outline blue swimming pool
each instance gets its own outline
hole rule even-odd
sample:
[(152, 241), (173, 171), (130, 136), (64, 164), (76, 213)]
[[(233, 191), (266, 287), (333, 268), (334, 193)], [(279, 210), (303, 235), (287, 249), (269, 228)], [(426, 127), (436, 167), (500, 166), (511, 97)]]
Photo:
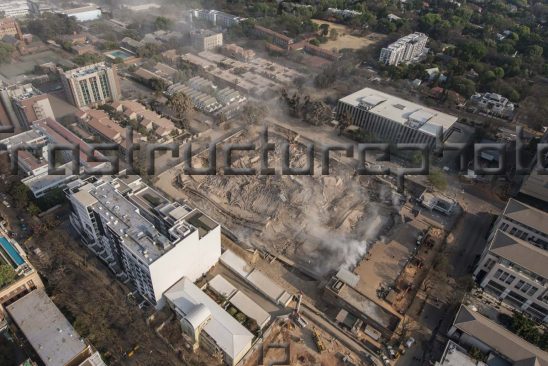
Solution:
[(121, 50), (115, 50), (113, 51), (112, 51), (105, 53), (108, 57), (109, 56), (114, 59), (115, 58), (120, 58), (124, 60), (134, 56), (129, 53), (125, 51)]
[(10, 260), (14, 263), (15, 267), (19, 267), (19, 266), (24, 264), (25, 263), (22, 257), (6, 238), (2, 237), (0, 237), (0, 245), (5, 253), (9, 256)]

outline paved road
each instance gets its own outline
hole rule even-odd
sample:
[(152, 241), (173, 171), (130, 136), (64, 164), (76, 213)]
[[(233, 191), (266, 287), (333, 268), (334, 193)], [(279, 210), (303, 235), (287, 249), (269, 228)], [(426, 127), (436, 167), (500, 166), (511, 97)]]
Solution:
[(456, 278), (461, 277), (470, 272), (477, 256), (481, 254), (485, 247), (486, 243), (486, 237), (490, 227), (493, 217), (488, 212), (473, 213), (465, 212), (463, 216), (452, 233), (455, 238), (454, 243), (447, 243), (450, 245), (448, 249), (455, 253), (450, 258), (452, 269), (452, 276)]

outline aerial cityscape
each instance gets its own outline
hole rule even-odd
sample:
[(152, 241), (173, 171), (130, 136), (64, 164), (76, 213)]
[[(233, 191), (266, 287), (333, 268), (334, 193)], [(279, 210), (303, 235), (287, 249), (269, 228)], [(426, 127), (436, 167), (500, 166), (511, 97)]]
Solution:
[(222, 366), (290, 365), (295, 366), (548, 366), (548, 2), (540, 0), (305, 0), (299, 1), (181, 0), (0, 0), (0, 366)]

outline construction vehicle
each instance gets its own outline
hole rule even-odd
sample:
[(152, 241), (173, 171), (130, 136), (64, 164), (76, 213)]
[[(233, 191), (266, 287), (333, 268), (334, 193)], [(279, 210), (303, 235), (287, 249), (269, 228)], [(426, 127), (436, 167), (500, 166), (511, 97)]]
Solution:
[(291, 316), (294, 322), (299, 326), (305, 329), (308, 324), (308, 323), (300, 314), (300, 309), (302, 301), (302, 293), (300, 293), (297, 298), (297, 302), (295, 308), (292, 313)]
[(322, 340), (321, 340), (320, 336), (315, 327), (313, 327), (312, 332), (313, 339), (315, 344), (317, 348), (319, 353), (323, 352), (325, 349), (325, 347)]
[(127, 353), (127, 357), (130, 358), (132, 357), (137, 350), (139, 350), (140, 346), (138, 345), (136, 345), (132, 350)]

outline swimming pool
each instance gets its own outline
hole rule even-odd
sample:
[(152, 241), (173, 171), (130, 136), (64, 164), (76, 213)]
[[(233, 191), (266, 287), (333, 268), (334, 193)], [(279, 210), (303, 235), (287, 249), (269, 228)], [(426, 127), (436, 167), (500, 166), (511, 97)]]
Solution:
[(107, 52), (106, 55), (114, 59), (116, 58), (120, 58), (124, 60), (134, 56), (129, 53), (122, 50), (115, 50), (113, 51)]
[(0, 237), (0, 246), (3, 250), (4, 254), (5, 253), (15, 266), (16, 268), (25, 263), (25, 262), (21, 256), (8, 240), (4, 237)]

